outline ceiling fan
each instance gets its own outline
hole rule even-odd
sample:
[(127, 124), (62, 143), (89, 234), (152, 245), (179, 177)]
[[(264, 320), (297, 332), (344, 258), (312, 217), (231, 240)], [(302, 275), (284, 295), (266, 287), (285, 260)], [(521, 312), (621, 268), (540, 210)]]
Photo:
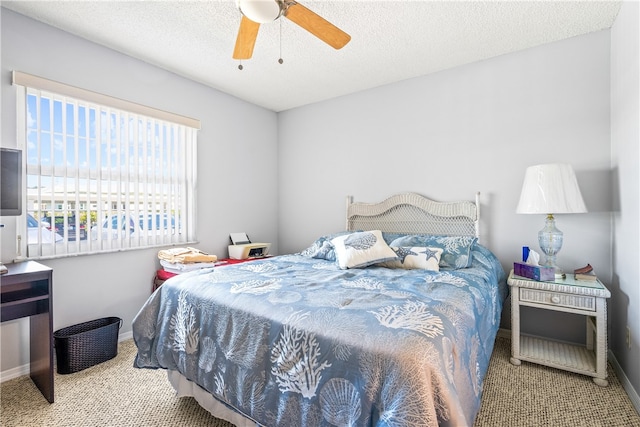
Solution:
[(260, 24), (271, 22), (283, 16), (287, 18), (336, 49), (340, 49), (349, 42), (351, 38), (348, 34), (307, 8), (293, 0), (236, 0), (237, 7), (243, 15), (241, 21), (233, 54), (233, 59), (249, 59), (252, 55)]

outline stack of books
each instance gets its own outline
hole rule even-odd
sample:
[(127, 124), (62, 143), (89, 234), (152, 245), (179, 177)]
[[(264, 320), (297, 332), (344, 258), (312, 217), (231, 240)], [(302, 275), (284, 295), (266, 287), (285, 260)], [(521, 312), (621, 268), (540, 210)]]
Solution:
[(578, 269), (574, 270), (574, 276), (575, 280), (582, 281), (588, 281), (593, 282), (597, 280), (597, 277), (591, 265), (587, 264), (586, 266)]

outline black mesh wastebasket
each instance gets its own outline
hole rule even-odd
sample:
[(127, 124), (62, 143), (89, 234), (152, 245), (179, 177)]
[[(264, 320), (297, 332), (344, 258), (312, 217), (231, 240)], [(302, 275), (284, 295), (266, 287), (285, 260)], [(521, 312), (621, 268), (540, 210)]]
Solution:
[(54, 332), (54, 339), (57, 362), (57, 373), (62, 374), (68, 374), (77, 372), (113, 358), (117, 355), (117, 346), (119, 330), (122, 324), (122, 319), (115, 317), (106, 317), (66, 327)]

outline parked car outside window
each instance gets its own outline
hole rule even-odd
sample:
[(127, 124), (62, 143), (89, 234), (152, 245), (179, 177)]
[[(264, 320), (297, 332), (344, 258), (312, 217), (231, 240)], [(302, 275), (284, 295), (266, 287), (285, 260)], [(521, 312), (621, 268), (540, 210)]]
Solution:
[(129, 235), (132, 237), (142, 236), (145, 232), (149, 235), (176, 233), (175, 218), (160, 214), (142, 215), (136, 220), (133, 216), (122, 215), (112, 215), (105, 218), (100, 227), (96, 226), (92, 227), (92, 239), (97, 241), (98, 235), (101, 231), (102, 239), (108, 239), (110, 234), (112, 240)]
[(139, 224), (142, 229), (149, 230), (160, 230), (175, 229), (175, 220), (172, 216), (170, 219), (167, 215), (155, 214), (150, 215), (141, 215), (139, 220)]
[[(63, 240), (63, 237), (50, 228), (51, 227), (49, 223), (45, 221), (39, 221), (30, 214), (27, 214), (27, 230), (28, 228), (27, 240), (28, 244), (48, 243), (59, 242)], [(40, 235), (42, 237), (42, 241), (38, 240)]]
[[(67, 235), (68, 241), (75, 241), (78, 234), (79, 234), (81, 240), (86, 240), (87, 237), (86, 224), (82, 223), (79, 224), (79, 233), (78, 233), (76, 229), (76, 216), (68, 216), (67, 219)], [(56, 216), (53, 222), (55, 225), (55, 232), (61, 236), (64, 236), (65, 230), (65, 218), (62, 216)], [(50, 217), (45, 216), (44, 218), (47, 222), (52, 223)]]

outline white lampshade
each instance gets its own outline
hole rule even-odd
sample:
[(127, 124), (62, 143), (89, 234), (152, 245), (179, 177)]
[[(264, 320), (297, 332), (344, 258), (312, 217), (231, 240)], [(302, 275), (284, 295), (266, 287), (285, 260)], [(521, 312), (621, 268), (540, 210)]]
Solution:
[(281, 8), (279, 3), (275, 0), (236, 0), (236, 4), (241, 13), (249, 19), (254, 22), (262, 24), (271, 22), (277, 19), (281, 13)]
[(567, 164), (545, 164), (528, 167), (527, 168), (518, 206), (516, 212), (520, 214), (548, 214), (581, 213), (587, 212), (572, 165)]

